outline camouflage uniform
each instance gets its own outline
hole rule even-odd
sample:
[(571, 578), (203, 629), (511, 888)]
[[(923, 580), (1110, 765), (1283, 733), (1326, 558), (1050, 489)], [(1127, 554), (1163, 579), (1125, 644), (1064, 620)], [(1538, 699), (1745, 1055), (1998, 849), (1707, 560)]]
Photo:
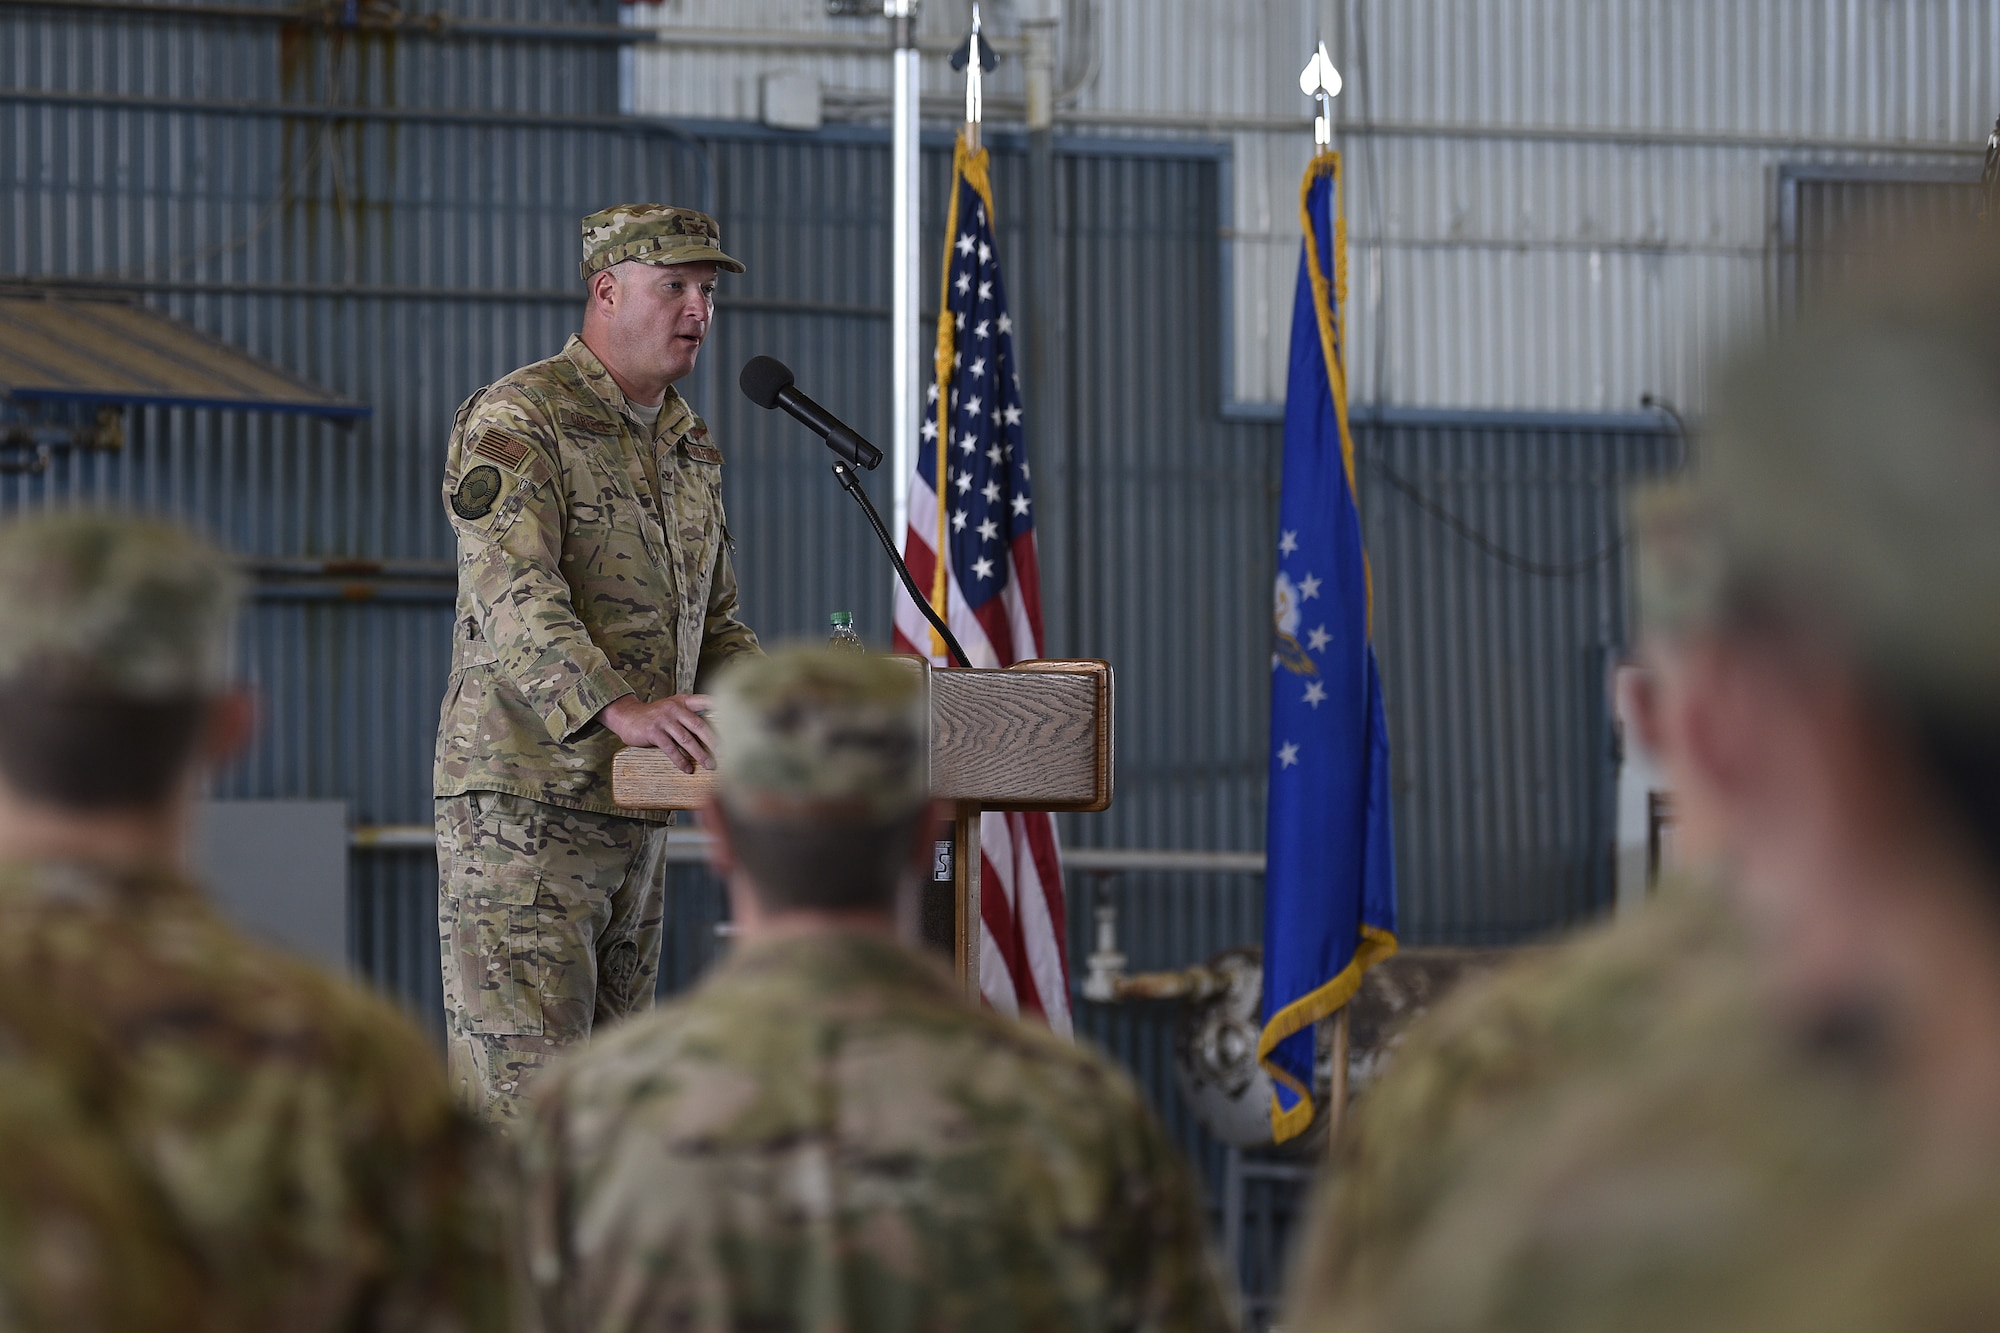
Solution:
[(1804, 1034), (1773, 1021), (1756, 964), (1734, 912), (1719, 892), (1679, 883), (1632, 918), (1458, 995), (1414, 1031), (1397, 1064), (1359, 1106), (1298, 1251), (1283, 1326), (1306, 1333), (1388, 1330), (1665, 1333), (1693, 1328), (1772, 1333), (1993, 1327), (2000, 1316), (1991, 1245), (2000, 1240), (2000, 1160), (1958, 1162), (1945, 1180), (1910, 1150), (1908, 1128), (1882, 1077), (1880, 1045), (1848, 1014)]
[[(356, 988), (245, 940), (215, 917), (195, 887), (166, 866), (0, 861), (0, 1057), (41, 1070), (77, 1107), (80, 1124), (115, 1144), (142, 1183), (148, 1207), (130, 1218), (136, 1234), (163, 1227), (200, 1280), (203, 1328), (480, 1330), (508, 1324), (499, 1239), (493, 1232), (477, 1127), (454, 1107), (432, 1054), (403, 1018)], [(0, 679), (10, 688), (54, 682), (96, 699), (197, 701), (216, 694), (227, 675), (233, 579), (223, 559), (172, 527), (73, 514), (14, 522), (0, 529)], [(132, 1293), (105, 1293), (106, 1302), (143, 1300), (154, 1275), (135, 1260)]]
[[(719, 664), (758, 645), (737, 614), (738, 592), (721, 500), (722, 455), (688, 405), (670, 388), (656, 422), (645, 426), (598, 358), (575, 336), (558, 355), (518, 370), (475, 394), (460, 408), (447, 456), (442, 494), (459, 546), (459, 590), (450, 681), (442, 704), (434, 773), (440, 880), (440, 938), (453, 1079), (467, 1100), (495, 1119), (512, 1118), (523, 1081), (557, 1048), (584, 1040), (596, 1024), (650, 1004), (660, 953), (666, 813), (623, 811), (611, 801), (611, 761), (622, 742), (595, 718), (604, 706), (631, 693), (649, 701), (689, 692)], [(629, 205), (584, 219), (585, 277), (614, 262), (710, 262), (741, 271), (719, 248), (714, 222), (693, 211)]]
[(1283, 1325), (1297, 1330), (1636, 1330), (1732, 1327), (1717, 1318), (1757, 1305), (1757, 1288), (1787, 1249), (1810, 1254), (1845, 1211), (1834, 1204), (1879, 1182), (1886, 1120), (1869, 1098), (1865, 1068), (1838, 1051), (1801, 1049), (1757, 1015), (1755, 970), (1732, 916), (1716, 894), (1678, 885), (1633, 919), (1458, 994), (1412, 1031), (1394, 1066), (1358, 1107), (1298, 1254)]
[[(1191, 1176), (1129, 1083), (1099, 1056), (980, 1008), (939, 964), (886, 938), (851, 930), (780, 934), (742, 947), (694, 992), (597, 1040), (544, 1077), (524, 1138), (529, 1269), (544, 1327), (554, 1331), (901, 1330), (1227, 1330), (1236, 1325), (1207, 1246)], [(851, 810), (854, 819), (908, 816), (923, 803), (922, 700), (911, 675), (873, 658), (790, 652), (726, 676), (717, 698), (718, 768), (726, 807), (780, 820), (802, 805)]]
[(0, 1328), (12, 1333), (167, 1333), (205, 1328), (209, 1314), (193, 1262), (180, 1246), (144, 1179), (110, 1136), (87, 1124), (85, 1114), (39, 1064), (0, 1056)]
[(74, 863), (0, 866), (0, 1039), (49, 1068), (136, 1159), (187, 1250), (211, 1281), (224, 1327), (300, 1330), (360, 1327), (452, 1330), (505, 1327), (506, 1294), (475, 1129), (453, 1105), (430, 1050), (397, 1013), (353, 987), (244, 940), (215, 916), (192, 885), (166, 871), (111, 872)]

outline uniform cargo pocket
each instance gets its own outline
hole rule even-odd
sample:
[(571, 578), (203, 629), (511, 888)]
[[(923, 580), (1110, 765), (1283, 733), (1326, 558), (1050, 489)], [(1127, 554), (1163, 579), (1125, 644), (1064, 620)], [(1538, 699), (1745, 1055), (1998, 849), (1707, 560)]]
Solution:
[(491, 664), (498, 660), (497, 652), (481, 634), (476, 623), (461, 622), (457, 625), (454, 640), (451, 670), (456, 673), (472, 667)]
[(455, 861), (446, 908), (446, 927), (456, 964), (456, 976), (447, 980), (447, 1002), (462, 1010), (468, 1031), (497, 1035), (541, 1035), (545, 1029), (541, 991), (542, 947), (536, 903), (542, 875), (534, 866)]

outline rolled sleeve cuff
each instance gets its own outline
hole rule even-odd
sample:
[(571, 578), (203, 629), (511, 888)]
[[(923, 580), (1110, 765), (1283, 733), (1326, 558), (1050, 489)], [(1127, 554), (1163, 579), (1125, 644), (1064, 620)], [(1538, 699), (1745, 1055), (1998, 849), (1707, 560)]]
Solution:
[(606, 705), (635, 692), (619, 673), (607, 664), (587, 673), (559, 698), (543, 719), (550, 733), (557, 741), (566, 742), (591, 722)]

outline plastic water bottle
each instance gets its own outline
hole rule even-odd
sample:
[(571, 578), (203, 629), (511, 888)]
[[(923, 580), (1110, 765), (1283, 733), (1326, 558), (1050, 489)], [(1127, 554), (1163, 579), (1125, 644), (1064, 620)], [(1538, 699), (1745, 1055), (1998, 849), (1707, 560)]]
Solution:
[(838, 611), (831, 613), (828, 645), (831, 650), (861, 653), (866, 651), (866, 647), (853, 625), (852, 612)]

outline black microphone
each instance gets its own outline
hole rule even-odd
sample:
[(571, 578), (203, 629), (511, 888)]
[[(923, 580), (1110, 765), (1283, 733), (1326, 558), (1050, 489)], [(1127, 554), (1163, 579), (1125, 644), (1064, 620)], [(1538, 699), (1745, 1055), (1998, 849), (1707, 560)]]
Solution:
[(796, 388), (792, 371), (780, 361), (768, 356), (756, 356), (745, 364), (739, 378), (741, 390), (752, 402), (766, 409), (781, 407), (824, 439), (829, 448), (845, 460), (865, 470), (871, 470), (878, 466), (883, 456), (881, 451), (809, 397)]

